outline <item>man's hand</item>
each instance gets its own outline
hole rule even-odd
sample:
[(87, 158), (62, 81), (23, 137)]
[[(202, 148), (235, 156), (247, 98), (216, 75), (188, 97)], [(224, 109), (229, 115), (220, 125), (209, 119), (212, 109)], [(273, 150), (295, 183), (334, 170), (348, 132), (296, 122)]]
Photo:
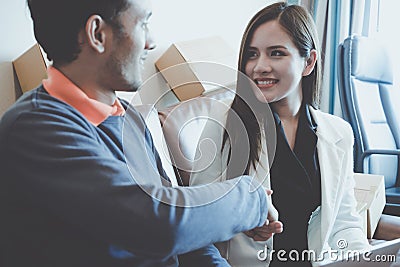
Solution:
[[(278, 213), (274, 206), (270, 205), (269, 207), (267, 220), (263, 226), (257, 227), (251, 230), (243, 232), (247, 235), (252, 238), (256, 241), (265, 241), (272, 237), (275, 233), (281, 233), (283, 230), (283, 226), (282, 222), (278, 221)], [(267, 189), (266, 192), (269, 197), (272, 193), (272, 190)]]
[(279, 221), (269, 222), (267, 221), (263, 226), (254, 228), (254, 229), (247, 231), (244, 232), (246, 235), (252, 238), (256, 241), (265, 241), (272, 237), (275, 233), (281, 233), (283, 230), (283, 224)]

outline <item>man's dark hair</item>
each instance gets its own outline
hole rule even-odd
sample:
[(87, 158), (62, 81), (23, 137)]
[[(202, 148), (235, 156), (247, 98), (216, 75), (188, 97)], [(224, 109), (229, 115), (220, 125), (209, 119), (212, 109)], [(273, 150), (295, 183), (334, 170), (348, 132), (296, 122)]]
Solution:
[(80, 51), (78, 40), (78, 34), (81, 29), (84, 29), (87, 19), (92, 15), (96, 14), (101, 16), (105, 21), (118, 29), (121, 27), (118, 19), (118, 15), (129, 7), (129, 2), (126, 0), (27, 0), (28, 5), (30, 10), (34, 25), (34, 31), (36, 39), (46, 52), (49, 60), (53, 60), (53, 64), (62, 65), (71, 62), (76, 59)]

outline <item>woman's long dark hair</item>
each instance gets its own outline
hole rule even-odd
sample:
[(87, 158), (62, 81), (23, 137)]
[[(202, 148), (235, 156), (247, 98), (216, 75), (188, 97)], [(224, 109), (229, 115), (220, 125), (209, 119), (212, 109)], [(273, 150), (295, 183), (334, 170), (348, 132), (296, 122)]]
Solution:
[[(228, 164), (228, 178), (236, 177), (243, 174), (248, 174), (251, 166), (255, 168), (260, 157), (261, 147), (262, 129), (264, 128), (267, 140), (268, 155), (270, 168), (275, 150), (275, 146), (271, 148), (268, 144), (275, 144), (275, 142), (268, 142), (268, 138), (275, 137), (275, 127), (271, 127), (273, 120), (269, 114), (266, 114), (265, 109), (266, 104), (257, 100), (250, 86), (255, 86), (244, 74), (247, 61), (246, 52), (256, 29), (261, 25), (270, 21), (276, 20), (288, 34), (302, 57), (306, 58), (310, 56), (310, 51), (314, 48), (317, 52), (317, 61), (311, 74), (302, 78), (303, 102), (312, 106), (318, 109), (320, 96), (321, 73), (321, 69), (318, 38), (315, 25), (311, 16), (303, 7), (280, 2), (268, 6), (261, 10), (252, 18), (247, 26), (242, 39), (239, 56), (238, 69), (239, 68), (236, 91), (236, 95), (232, 103), (227, 119), (226, 130), (223, 137), (223, 148), (230, 142), (229, 161), (234, 163)], [(245, 160), (245, 165), (240, 166), (237, 162), (243, 162), (243, 155), (242, 150), (245, 143), (249, 146), (248, 160)], [(244, 137), (242, 132), (238, 131), (238, 117), (244, 126), (247, 136), (246, 142), (243, 142)]]

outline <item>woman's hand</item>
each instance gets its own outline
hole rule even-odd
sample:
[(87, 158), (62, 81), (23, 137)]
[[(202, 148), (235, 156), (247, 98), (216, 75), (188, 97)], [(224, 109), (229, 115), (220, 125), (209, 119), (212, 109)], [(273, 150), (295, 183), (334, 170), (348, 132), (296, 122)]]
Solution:
[[(272, 237), (274, 234), (283, 232), (283, 226), (282, 222), (278, 221), (278, 213), (274, 206), (271, 204), (269, 207), (267, 220), (263, 226), (257, 227), (251, 230), (247, 231), (243, 233), (252, 238), (256, 241), (265, 241)], [(272, 190), (267, 189), (266, 192), (269, 197), (273, 192)]]

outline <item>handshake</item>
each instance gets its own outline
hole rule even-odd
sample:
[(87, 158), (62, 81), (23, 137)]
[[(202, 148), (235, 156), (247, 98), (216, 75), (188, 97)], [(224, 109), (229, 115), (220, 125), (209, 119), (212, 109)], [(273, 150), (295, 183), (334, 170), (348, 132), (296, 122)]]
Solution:
[[(245, 234), (253, 239), (253, 240), (258, 241), (265, 241), (272, 237), (275, 233), (282, 233), (283, 231), (283, 226), (282, 222), (278, 221), (278, 212), (272, 204), (268, 207), (268, 216), (266, 222), (261, 226), (248, 231), (245, 231), (244, 234)], [(266, 189), (266, 193), (268, 198), (270, 199), (270, 197), (273, 192), (272, 190)], [(271, 201), (268, 202), (271, 203)]]

